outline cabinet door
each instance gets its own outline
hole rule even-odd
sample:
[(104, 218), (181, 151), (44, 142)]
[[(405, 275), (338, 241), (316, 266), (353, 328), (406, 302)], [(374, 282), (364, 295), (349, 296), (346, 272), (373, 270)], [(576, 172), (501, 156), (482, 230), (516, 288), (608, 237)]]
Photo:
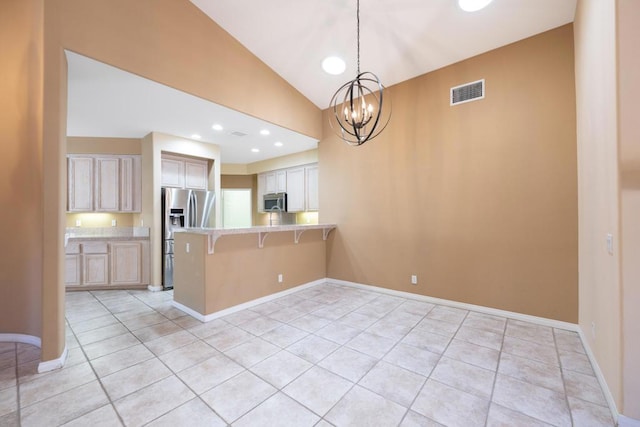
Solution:
[(93, 157), (68, 157), (68, 203), (67, 207), (68, 211), (74, 212), (93, 211), (94, 178)]
[(288, 169), (286, 172), (287, 190), (287, 198), (288, 212), (297, 212), (304, 211), (305, 195), (305, 172), (303, 167), (299, 168)]
[(277, 185), (276, 176), (275, 172), (267, 172), (266, 174), (265, 172), (266, 182), (266, 193), (273, 193), (277, 192)]
[(108, 284), (108, 259), (109, 255), (106, 253), (85, 253), (83, 256), (83, 285), (104, 285)]
[(287, 192), (287, 182), (286, 171), (282, 170), (283, 171), (276, 171), (276, 192), (280, 193), (281, 192)]
[(140, 212), (141, 206), (141, 177), (140, 156), (122, 156), (120, 160), (120, 211), (127, 212)]
[(207, 162), (202, 162), (186, 160), (185, 163), (185, 187), (189, 189), (194, 189), (207, 190), (208, 186), (208, 166)]
[(120, 196), (119, 192), (120, 188), (119, 180), (119, 158), (96, 158), (95, 166), (96, 170), (95, 178), (96, 180), (96, 188), (95, 211), (119, 211), (119, 206)]
[(266, 192), (266, 174), (262, 173), (263, 174), (258, 174), (257, 181), (257, 197), (256, 204), (258, 212), (264, 212), (264, 206), (263, 197)]
[(113, 242), (111, 245), (111, 285), (119, 285), (142, 284), (142, 244), (139, 242)]
[(81, 254), (69, 254), (65, 256), (65, 285), (70, 286), (76, 286), (81, 285)]
[(317, 211), (319, 208), (318, 183), (318, 166), (309, 166), (305, 168), (306, 178), (306, 211)]
[(184, 161), (163, 157), (161, 160), (161, 186), (166, 187), (171, 187), (184, 188)]

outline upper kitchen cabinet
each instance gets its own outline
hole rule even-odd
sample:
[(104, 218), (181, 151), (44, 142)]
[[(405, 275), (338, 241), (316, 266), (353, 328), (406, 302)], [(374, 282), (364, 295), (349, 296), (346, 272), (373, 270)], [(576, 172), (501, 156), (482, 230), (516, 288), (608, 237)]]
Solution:
[(200, 160), (170, 155), (163, 154), (161, 160), (161, 186), (166, 187), (185, 188), (189, 189), (208, 190), (208, 162), (205, 160)]
[(140, 156), (134, 155), (68, 155), (68, 211), (73, 212), (139, 212), (141, 205), (141, 181)]
[(278, 170), (264, 173), (265, 181), (265, 190), (264, 194), (275, 193), (287, 192), (287, 176), (285, 170)]
[(305, 179), (306, 211), (315, 211), (319, 210), (318, 180), (318, 169), (317, 165), (313, 165), (305, 167)]
[(258, 176), (257, 199), (258, 212), (264, 212), (263, 207), (263, 198), (264, 194), (287, 192), (287, 175), (286, 170), (279, 170), (275, 171), (271, 171), (259, 174)]
[(287, 212), (301, 212), (305, 210), (305, 172), (304, 167), (299, 167), (286, 170), (287, 194)]
[(273, 171), (266, 172), (258, 174), (257, 203), (259, 213), (263, 211), (263, 195), (268, 193), (287, 192), (287, 212), (318, 211), (318, 168), (316, 163), (308, 165)]
[(95, 197), (94, 202), (96, 211), (108, 211), (115, 212), (119, 211), (120, 205), (119, 195), (120, 191), (120, 171), (118, 158), (96, 158), (94, 164), (95, 168), (96, 186)]
[(94, 211), (93, 201), (94, 197), (94, 157), (73, 157), (69, 156), (68, 161), (68, 211)]

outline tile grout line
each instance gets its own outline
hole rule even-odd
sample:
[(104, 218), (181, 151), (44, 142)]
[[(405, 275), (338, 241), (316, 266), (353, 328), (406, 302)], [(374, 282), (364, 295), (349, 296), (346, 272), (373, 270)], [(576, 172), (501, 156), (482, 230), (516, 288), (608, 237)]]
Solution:
[(18, 343), (14, 343), (15, 367), (16, 394), (16, 404), (17, 406), (16, 411), (18, 422), (19, 427), (22, 425), (21, 414), (21, 410), (20, 387), (19, 374), (18, 370), (19, 368), (18, 347)]
[[(78, 343), (79, 347), (83, 354), (102, 390), (109, 403), (116, 414), (119, 420), (123, 426), (127, 426), (126, 425), (123, 420), (121, 415), (115, 406), (113, 401), (111, 397), (104, 386), (100, 377), (97, 373), (91, 361), (85, 351), (83, 344), (79, 341), (76, 333), (71, 324), (69, 322), (69, 327), (74, 337)], [(99, 303), (119, 322), (121, 321), (116, 317), (111, 312), (93, 293), (89, 292), (90, 295)], [(79, 418), (93, 411), (88, 411), (90, 412), (84, 413), (73, 419), (68, 421), (69, 422)], [(66, 319), (68, 323), (68, 319)]]
[(502, 338), (500, 344), (500, 348), (498, 358), (498, 363), (497, 363), (489, 401), (489, 406), (485, 420), (485, 427), (487, 427), (489, 419), (489, 415), (493, 401), (494, 394), (498, 376), (499, 375), (500, 365), (502, 361), (502, 354), (504, 346), (504, 342), (507, 335), (506, 334), (509, 319), (505, 319), (505, 320), (502, 332)]
[[(207, 390), (202, 393), (198, 393), (177, 374), (179, 373), (175, 371), (162, 360), (159, 356), (152, 352), (157, 360), (161, 363), (189, 390), (195, 395), (195, 398), (190, 399), (177, 407), (159, 415), (159, 416), (151, 420), (146, 421), (145, 425), (150, 423), (166, 415), (176, 409), (185, 405), (192, 400), (197, 399), (207, 406), (211, 411), (228, 425), (231, 425), (231, 422), (227, 422), (226, 418), (225, 418), (200, 397), (205, 393), (220, 385), (225, 383), (234, 378), (246, 372), (251, 372), (249, 369), (239, 364), (244, 370), (231, 377), (219, 384)], [(195, 342), (199, 341), (212, 348), (212, 349), (233, 361), (233, 359), (229, 358), (225, 353), (204, 341), (206, 337), (202, 338), (199, 337), (190, 332), (188, 328), (185, 328), (180, 325), (175, 323), (172, 319), (167, 319), (195, 337), (197, 341), (193, 341)], [(163, 378), (138, 390), (129, 394), (129, 395), (155, 384), (164, 379)], [(182, 369), (182, 371), (186, 370), (203, 362), (199, 362), (195, 364)], [(236, 421), (247, 413), (254, 409), (253, 407), (244, 414), (243, 414), (232, 422)], [(154, 307), (148, 306), (157, 313), (162, 315)], [(172, 350), (173, 351), (185, 347), (190, 344), (185, 345)], [(235, 326), (230, 323), (225, 321), (230, 326)], [(141, 344), (148, 349), (144, 342)], [(269, 395), (266, 400), (274, 395)], [(207, 322), (200, 322), (204, 325)], [(254, 339), (259, 337), (254, 335)], [(251, 332), (247, 331), (246, 332), (251, 334)], [(262, 401), (257, 405), (256, 406), (262, 403)], [(205, 361), (210, 359), (209, 357)], [(143, 300), (142, 302), (146, 304)], [(236, 346), (232, 348), (238, 347)], [(234, 363), (238, 363), (234, 361)]]
[[(425, 381), (416, 395), (409, 406), (408, 409), (403, 418), (404, 419), (411, 409), (420, 394), (423, 390), (437, 366), (439, 364), (454, 338), (462, 326), (462, 325), (468, 316), (470, 312), (469, 310), (465, 310), (466, 314), (449, 340), (449, 341), (437, 359), (428, 375)], [(421, 320), (425, 319), (427, 315), (437, 307), (442, 305), (434, 304), (431, 310), (425, 314)], [(419, 414), (432, 421), (438, 422), (422, 414)], [(412, 332), (419, 323), (419, 322), (411, 330)], [(434, 382), (438, 380), (433, 379)], [(456, 387), (448, 386), (454, 388)]]
[(562, 361), (557, 343), (555, 328), (552, 328), (552, 333), (554, 345), (555, 350), (558, 361), (562, 383), (564, 394), (564, 399), (567, 406), (567, 412), (568, 410), (570, 420), (572, 425), (574, 425), (573, 413), (569, 400), (569, 396), (567, 392), (567, 389), (565, 381), (565, 376), (564, 369)]

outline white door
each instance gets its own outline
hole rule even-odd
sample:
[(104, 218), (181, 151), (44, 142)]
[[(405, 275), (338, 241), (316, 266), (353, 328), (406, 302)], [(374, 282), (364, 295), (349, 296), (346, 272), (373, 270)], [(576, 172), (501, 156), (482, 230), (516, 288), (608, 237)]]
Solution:
[(252, 218), (251, 189), (222, 189), (222, 216), (223, 228), (232, 228), (251, 227), (252, 223)]

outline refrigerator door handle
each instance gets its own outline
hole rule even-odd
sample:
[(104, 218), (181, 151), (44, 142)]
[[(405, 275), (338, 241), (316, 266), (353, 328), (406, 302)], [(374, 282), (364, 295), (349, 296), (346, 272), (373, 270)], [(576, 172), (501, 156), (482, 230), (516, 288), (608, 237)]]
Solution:
[(197, 198), (193, 192), (191, 193), (190, 202), (191, 207), (190, 211), (189, 226), (192, 227), (198, 227), (197, 220)]

